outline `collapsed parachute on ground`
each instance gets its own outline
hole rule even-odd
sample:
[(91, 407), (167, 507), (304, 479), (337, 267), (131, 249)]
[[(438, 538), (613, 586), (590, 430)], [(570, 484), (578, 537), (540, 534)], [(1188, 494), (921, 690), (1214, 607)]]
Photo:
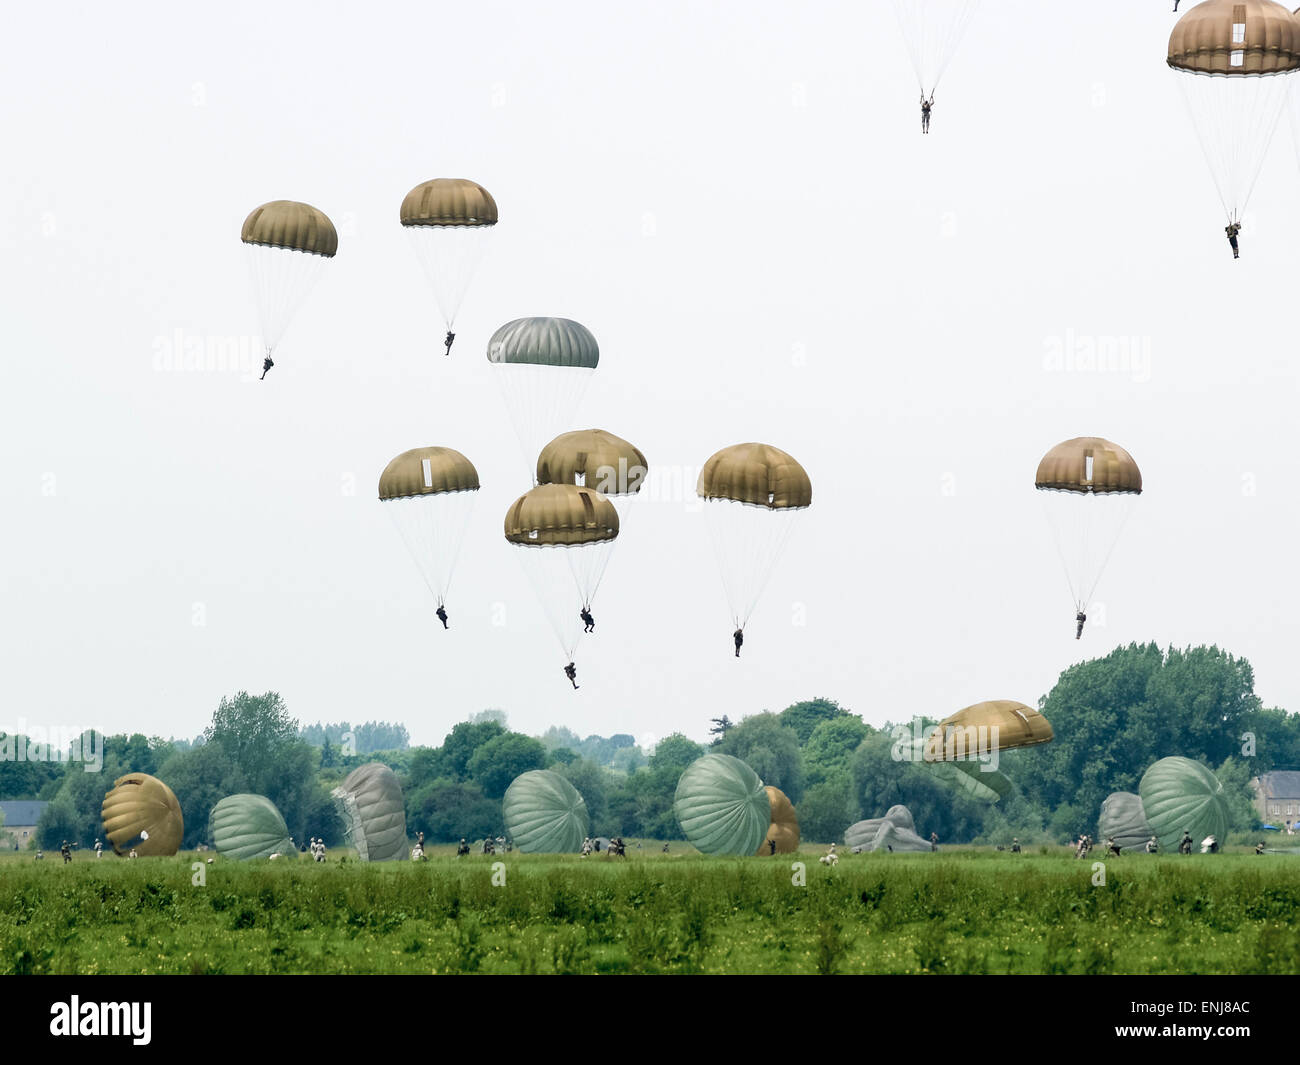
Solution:
[(1285, 6), (1266, 0), (1209, 0), (1189, 9), (1176, 24), (1168, 41), (1167, 64), (1175, 72), (1229, 222), (1240, 222), (1277, 126), (1294, 72), (1300, 68), (1300, 22)]
[(115, 853), (126, 856), (133, 849), (139, 857), (168, 856), (176, 854), (183, 838), (184, 826), (180, 805), (173, 792), (164, 782), (148, 774), (132, 773), (115, 779), (113, 788), (104, 796), (101, 809), (103, 827)]
[(211, 811), (209, 826), (214, 847), (222, 856), (237, 860), (268, 858), (273, 854), (292, 855), (295, 849), (283, 817), (272, 801), (264, 796), (252, 794), (238, 794), (222, 798)]
[(754, 855), (771, 826), (771, 804), (768, 793), (755, 772), (742, 760), (727, 755), (711, 754), (703, 756), (688, 766), (679, 780), (674, 799), (674, 813), (688, 840), (702, 853), (714, 855)]
[(527, 574), (567, 659), (573, 661), (582, 630), (580, 612), (591, 607), (619, 533), (619, 517), (613, 505), (596, 490), (567, 484), (538, 486), (516, 500), (507, 511), (504, 524), (505, 540), (520, 551), (516, 553)]
[(406, 826), (402, 791), (396, 774), (385, 764), (374, 762), (360, 767), (349, 774), (342, 784), (331, 792), (346, 830), (349, 843), (355, 847), (361, 861), (382, 861), (406, 858), (407, 854)]
[(1010, 700), (993, 700), (969, 706), (940, 722), (925, 744), (927, 761), (956, 761), (974, 758), (980, 754), (1031, 746), (1051, 742), (1054, 736), (1050, 723), (1036, 710), (1022, 703)]
[(440, 607), (444, 605), (463, 537), (480, 487), (478, 474), (472, 463), (460, 452), (444, 447), (426, 447), (406, 451), (389, 462), (379, 479), (379, 496), (425, 581)]
[(565, 777), (551, 770), (533, 770), (516, 777), (507, 789), (503, 801), (503, 814), (507, 833), (519, 850), (525, 853), (573, 853), (580, 849), (588, 829), (588, 813), (583, 797)]
[(696, 486), (710, 525), (733, 625), (743, 631), (787, 543), (794, 519), (811, 505), (812, 489), (808, 473), (792, 456), (777, 448), (763, 443), (747, 443), (724, 448), (710, 457), (703, 467)]
[(913, 818), (906, 806), (896, 805), (888, 809), (884, 817), (859, 821), (845, 830), (845, 844), (855, 853), (883, 851), (888, 852), (930, 852), (936, 849), (931, 843), (916, 833)]
[(453, 331), (456, 315), (485, 251), (489, 235), (499, 220), (497, 204), (489, 192), (474, 181), (455, 178), (436, 178), (418, 185), (405, 196), (400, 209), (400, 221), (408, 235), (432, 289), (447, 331)]
[(763, 855), (795, 853), (798, 849), (800, 838), (800, 831), (796, 812), (794, 806), (784, 792), (772, 786), (765, 787), (770, 806), (770, 823), (765, 836), (756, 854)]
[(336, 255), (338, 244), (337, 232), (329, 218), (314, 206), (294, 201), (281, 200), (263, 204), (248, 215), (241, 230), (259, 313), (262, 339), (268, 358), (278, 345), (295, 315), (317, 282), (322, 264)]
[(1161, 849), (1166, 852), (1176, 852), (1185, 830), (1198, 844), (1205, 836), (1214, 835), (1220, 842), (1226, 838), (1228, 827), (1228, 808), (1222, 784), (1211, 771), (1199, 763), (1183, 757), (1166, 757), (1147, 768), (1139, 784), (1142, 808), (1152, 833), (1158, 837)]
[(1135, 850), (1144, 851), (1147, 843), (1154, 834), (1147, 821), (1140, 796), (1134, 793), (1116, 792), (1108, 796), (1103, 802), (1098, 823), (1098, 829), (1101, 839), (1111, 839), (1123, 850)]
[(578, 404), (600, 359), (599, 347), (592, 333), (580, 323), (562, 318), (536, 317), (513, 320), (497, 329), (488, 343), (487, 358), (529, 467), (529, 475), (542, 447), (570, 426)]
[(1135, 500), (1143, 489), (1141, 472), (1130, 454), (1121, 447), (1102, 438), (1086, 437), (1064, 441), (1051, 449), (1040, 461), (1034, 478), (1065, 572), (1076, 611), (1085, 613)]
[(895, 0), (894, 5), (902, 33), (923, 95), (932, 96), (939, 81), (956, 52), (967, 27), (979, 4), (979, 0)]
[(649, 470), (644, 453), (630, 443), (604, 430), (592, 429), (565, 433), (550, 441), (539, 453), (536, 468), (537, 485), (564, 484), (594, 488), (612, 501), (638, 493)]

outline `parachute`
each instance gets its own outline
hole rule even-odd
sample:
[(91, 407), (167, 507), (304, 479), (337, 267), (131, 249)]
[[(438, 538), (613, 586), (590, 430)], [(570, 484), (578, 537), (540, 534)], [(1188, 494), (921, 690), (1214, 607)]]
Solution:
[(712, 754), (703, 756), (688, 766), (679, 780), (674, 799), (674, 813), (688, 840), (702, 853), (714, 855), (754, 855), (771, 826), (771, 803), (768, 793), (755, 772), (744, 762), (729, 755)]
[(367, 764), (351, 772), (340, 786), (334, 789), (331, 793), (346, 829), (348, 840), (356, 849), (361, 861), (382, 861), (406, 858), (406, 826), (402, 791), (396, 775), (388, 766), (376, 762)]
[(539, 453), (536, 468), (536, 480), (539, 485), (558, 483), (592, 487), (613, 501), (632, 496), (639, 492), (648, 472), (648, 466), (644, 453), (630, 443), (604, 430), (592, 429), (565, 433), (550, 441)]
[(787, 541), (795, 518), (811, 505), (811, 482), (804, 468), (787, 453), (767, 444), (747, 443), (721, 449), (707, 460), (698, 478), (697, 493), (704, 501), (733, 622), (738, 630), (745, 627)]
[(262, 338), (268, 358), (278, 345), (298, 310), (318, 281), (321, 265), (336, 254), (338, 243), (337, 233), (329, 218), (315, 207), (294, 201), (278, 200), (262, 205), (250, 213), (244, 222), (241, 232), (259, 311)]
[(1140, 796), (1134, 793), (1116, 792), (1108, 796), (1103, 802), (1098, 823), (1100, 838), (1113, 840), (1123, 850), (1145, 850), (1145, 846), (1153, 834), (1147, 822)]
[(238, 794), (225, 797), (216, 804), (210, 815), (210, 834), (216, 849), (222, 856), (236, 860), (267, 858), (274, 854), (292, 854), (295, 850), (282, 815), (271, 800), (261, 795), (249, 794)]
[(477, 183), (464, 179), (436, 178), (418, 185), (405, 196), (400, 209), (400, 219), (431, 286), (447, 331), (453, 331), (456, 315), (485, 251), (489, 234), (498, 221), (497, 205), (489, 192)]
[(1162, 852), (1175, 853), (1185, 830), (1199, 843), (1205, 836), (1214, 835), (1221, 841), (1226, 838), (1228, 827), (1228, 809), (1222, 785), (1211, 771), (1197, 762), (1183, 757), (1168, 757), (1159, 760), (1147, 769), (1139, 784), (1142, 808), (1152, 833), (1158, 837)]
[[(765, 787), (770, 806), (770, 822), (764, 839), (758, 848), (757, 855), (761, 855), (796, 853), (800, 840), (800, 831), (795, 808), (783, 791), (772, 786)], [(770, 844), (774, 841), (776, 845), (774, 852)]]
[(406, 451), (389, 462), (379, 480), (379, 496), (440, 608), (444, 605), (454, 566), (479, 487), (478, 473), (472, 463), (458, 451), (443, 447), (427, 447)]
[(185, 832), (179, 801), (169, 787), (156, 777), (141, 773), (132, 773), (118, 778), (103, 800), (101, 810), (103, 827), (115, 853), (126, 856), (133, 848), (140, 857), (176, 855)]
[(1034, 484), (1040, 493), (1077, 612), (1085, 613), (1135, 500), (1142, 491), (1142, 475), (1130, 454), (1119, 446), (1101, 438), (1085, 437), (1068, 440), (1052, 448), (1039, 463)]
[(845, 830), (845, 844), (855, 853), (883, 851), (906, 852), (932, 852), (937, 848), (917, 834), (911, 813), (905, 806), (895, 805), (888, 810), (884, 817), (859, 821)]
[(926, 757), (930, 762), (975, 759), (979, 754), (1052, 742), (1054, 734), (1049, 722), (1037, 711), (1022, 703), (1009, 700), (995, 700), (969, 706), (940, 722), (926, 743)]
[(582, 324), (562, 318), (539, 317), (518, 319), (498, 328), (489, 341), (486, 356), (530, 468), (544, 443), (566, 429), (599, 361), (599, 348), (593, 335)]
[(1169, 38), (1167, 62), (1176, 75), (1229, 222), (1240, 222), (1278, 123), (1293, 73), (1300, 68), (1300, 23), (1284, 5), (1265, 0), (1208, 0), (1188, 10), (1177, 22)]
[(580, 849), (588, 829), (588, 813), (583, 797), (565, 777), (551, 770), (533, 770), (518, 776), (506, 790), (503, 801), (503, 815), (507, 833), (522, 853), (574, 853)]
[(520, 549), (518, 554), (568, 661), (573, 661), (581, 630), (580, 610), (590, 608), (619, 533), (619, 517), (613, 505), (596, 490), (565, 484), (537, 486), (511, 504), (504, 522), (505, 540)]
[(923, 96), (931, 96), (958, 47), (967, 27), (979, 4), (979, 0), (895, 0), (894, 7)]

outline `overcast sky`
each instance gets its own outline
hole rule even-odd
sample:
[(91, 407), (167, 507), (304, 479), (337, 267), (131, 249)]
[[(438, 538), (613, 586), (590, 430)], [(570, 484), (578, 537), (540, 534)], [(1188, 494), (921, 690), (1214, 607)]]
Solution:
[[(739, 717), (820, 695), (877, 724), (1000, 698), (1036, 703), (1066, 666), (1132, 641), (1218, 645), (1251, 661), (1264, 702), (1297, 709), (1295, 291), (1300, 244), (1299, 180), (1288, 120), (1279, 125), (1233, 262), (1218, 197), (1163, 53), (1174, 19), (1168, 2), (986, 0), (938, 90), (931, 136), (920, 136), (916, 83), (890, 2), (286, 4), (21, 6), (10, 10), (0, 126), (6, 376), (0, 399), (5, 516), (0, 634), (6, 692), (0, 720), (193, 737), (225, 694), (277, 690), (300, 721), (404, 721), (414, 742), (434, 744), (473, 711), (502, 708), (515, 729), (705, 737), (710, 716)], [(649, 457), (654, 495), (631, 509), (595, 606), (598, 628), (578, 649), (580, 692), (567, 685), (554, 636), (502, 534), (503, 513), (530, 484), (483, 353), (495, 327), (527, 314), (576, 318), (598, 337), (602, 357), (573, 428), (603, 427), (635, 442)], [(708, 530), (692, 490), (699, 467), (718, 448), (751, 439), (785, 448), (809, 470), (815, 493), (751, 621), (739, 661)], [(168, 370), (174, 345), (254, 337), (258, 324), (238, 229), (253, 206), (277, 198), (309, 201), (336, 221), (341, 247), (284, 339), (265, 383), (251, 369)], [(1039, 457), (1057, 441), (1099, 434), (1129, 449), (1146, 485), (1102, 581), (1084, 640), (1075, 642), (1071, 598), (1032, 481)], [(449, 632), (376, 496), (377, 475), (397, 452), (431, 443), (456, 447), (476, 463), (483, 485), (452, 587)], [(453, 356), (444, 359), (433, 296), (397, 220), (403, 194), (433, 176), (469, 176), (496, 196), (501, 224), (461, 311)], [(1051, 360), (1120, 337), (1135, 358), (1104, 373)]]

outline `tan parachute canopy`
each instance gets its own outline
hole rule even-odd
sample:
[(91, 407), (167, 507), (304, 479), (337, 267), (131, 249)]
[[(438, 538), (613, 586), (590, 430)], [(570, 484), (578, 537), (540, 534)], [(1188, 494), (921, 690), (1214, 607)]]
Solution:
[(697, 494), (705, 499), (723, 499), (775, 509), (795, 509), (807, 507), (811, 502), (811, 482), (805, 469), (789, 454), (773, 446), (759, 443), (747, 443), (724, 448), (713, 455), (705, 464), (698, 479)]
[[(644, 454), (632, 444), (604, 430), (594, 429), (566, 433), (554, 439), (542, 449), (537, 461), (536, 476), (539, 484), (577, 484), (579, 477), (605, 494), (631, 494), (640, 490), (648, 468)], [(606, 479), (613, 489), (607, 490)]]
[(116, 853), (122, 856), (134, 848), (138, 856), (171, 856), (178, 852), (184, 833), (183, 817), (179, 803), (171, 789), (161, 780), (142, 772), (122, 776), (114, 781), (114, 787), (104, 797), (101, 813), (104, 829)]
[[(995, 700), (969, 706), (942, 720), (926, 742), (925, 755), (927, 761), (951, 761), (968, 760), (981, 753), (1031, 746), (1049, 742), (1055, 737), (1051, 725), (1038, 711), (1022, 703), (1010, 700)], [(980, 729), (988, 729), (981, 736)]]
[(379, 499), (384, 500), (442, 493), (478, 490), (480, 486), (477, 471), (471, 462), (461, 453), (451, 448), (433, 446), (408, 450), (390, 461), (381, 475), (379, 482)]
[(400, 220), (403, 226), (452, 226), (475, 227), (496, 225), (498, 218), (498, 210), (496, 202), (487, 190), (473, 181), (457, 178), (436, 178), (418, 185), (407, 194), (401, 205)]
[[(800, 841), (800, 831), (795, 808), (784, 792), (771, 785), (765, 787), (770, 802), (771, 816), (770, 824), (764, 840), (756, 853), (761, 856), (774, 853), (783, 854), (796, 852)], [(771, 848), (770, 841), (776, 841), (775, 853)]]
[(505, 537), (511, 543), (527, 546), (570, 546), (610, 541), (619, 535), (619, 517), (612, 503), (597, 491), (566, 484), (553, 484), (536, 487), (515, 501), (507, 512), (504, 525)]
[(1300, 69), (1300, 23), (1285, 6), (1267, 0), (1209, 0), (1190, 9), (1177, 23), (1169, 39), (1167, 63), (1170, 67), (1198, 74), (1234, 76), (1275, 74)]
[(1035, 483), (1037, 489), (1082, 493), (1142, 493), (1142, 478), (1139, 468), (1129, 453), (1114, 443), (1101, 438), (1084, 437), (1069, 440), (1055, 446), (1043, 457), (1038, 466)]
[(240, 237), (244, 243), (282, 248), (330, 258), (336, 255), (338, 243), (337, 233), (330, 219), (320, 210), (307, 204), (293, 201), (279, 200), (262, 205), (250, 213), (243, 224)]

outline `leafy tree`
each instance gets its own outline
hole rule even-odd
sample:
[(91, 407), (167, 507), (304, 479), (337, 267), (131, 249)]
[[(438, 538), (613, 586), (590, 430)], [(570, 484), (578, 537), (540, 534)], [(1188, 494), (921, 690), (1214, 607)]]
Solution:
[(802, 840), (819, 843), (842, 842), (845, 829), (856, 820), (856, 805), (854, 801), (851, 775), (846, 774), (833, 780), (820, 782), (809, 788), (802, 798), (797, 811)]
[(476, 784), (443, 779), (429, 782), (406, 795), (406, 813), (409, 832), (424, 831), (429, 842), (453, 842), (461, 838), (476, 839), (500, 833), (503, 825), (500, 801), (489, 800)]
[(803, 747), (803, 758), (809, 786), (825, 782), (846, 783), (851, 776), (851, 764), (854, 751), (874, 730), (857, 716), (847, 713), (822, 720), (813, 730)]
[(841, 707), (833, 700), (822, 698), (795, 703), (779, 714), (782, 724), (794, 730), (798, 737), (800, 746), (806, 745), (818, 725), (838, 718), (856, 716)]
[(649, 765), (652, 770), (666, 770), (678, 776), (693, 762), (705, 753), (704, 747), (680, 733), (674, 733), (659, 741), (649, 760)]
[(539, 739), (547, 749), (566, 748), (576, 752), (581, 743), (579, 736), (566, 727), (552, 726), (545, 731)]
[(719, 718), (715, 718), (711, 719), (711, 727), (709, 731), (710, 735), (715, 737), (711, 744), (713, 746), (717, 746), (725, 736), (728, 730), (732, 728), (733, 724), (728, 717), (725, 715)]
[(469, 761), (467, 768), (470, 779), (479, 784), (488, 799), (500, 799), (514, 778), (527, 771), (543, 768), (547, 761), (546, 751), (539, 740), (517, 733), (502, 733), (478, 747)]
[(469, 719), (470, 723), (475, 724), (494, 723), (500, 726), (502, 730), (506, 730), (507, 724), (507, 715), (505, 711), (500, 709), (486, 709), (472, 715)]
[(282, 761), (291, 749), (299, 743), (297, 722), (290, 716), (279, 695), (273, 691), (257, 697), (241, 692), (232, 699), (223, 698), (205, 735), (208, 744), (220, 747), (232, 764), (237, 767), (251, 791), (271, 797)]
[(559, 770), (584, 798), (593, 834), (609, 836), (632, 831), (621, 823), (611, 823), (609, 819), (609, 802), (607, 792), (607, 781), (612, 784), (610, 773), (591, 761), (581, 759)]
[(70, 799), (63, 797), (53, 800), (43, 811), (36, 829), (37, 840), (43, 850), (57, 850), (64, 840), (81, 845), (89, 845), (93, 840), (84, 812), (77, 809)]
[(552, 763), (563, 766), (567, 766), (572, 764), (578, 760), (579, 756), (571, 749), (567, 747), (561, 747), (551, 750), (549, 756)]
[(804, 772), (797, 734), (783, 723), (777, 714), (763, 713), (746, 718), (739, 724), (728, 729), (717, 747), (718, 753), (731, 755), (745, 761), (757, 773), (764, 783), (781, 789), (794, 803), (798, 803), (804, 791)]
[(1214, 772), (1223, 787), (1228, 806), (1230, 831), (1243, 832), (1256, 828), (1261, 822), (1253, 802), (1253, 790), (1249, 783), (1253, 774), (1248, 764), (1239, 758), (1229, 757)]
[(468, 766), (478, 748), (505, 734), (505, 729), (497, 721), (486, 721), (481, 723), (465, 722), (458, 723), (444, 741), (442, 751), (442, 762), (446, 775), (456, 780), (467, 780), (471, 775)]
[(166, 782), (178, 799), (184, 819), (183, 848), (191, 849), (204, 842), (210, 843), (208, 824), (212, 808), (227, 795), (243, 793), (250, 790), (245, 777), (223, 746), (214, 743), (204, 745), (172, 755), (161, 767), (158, 776)]

